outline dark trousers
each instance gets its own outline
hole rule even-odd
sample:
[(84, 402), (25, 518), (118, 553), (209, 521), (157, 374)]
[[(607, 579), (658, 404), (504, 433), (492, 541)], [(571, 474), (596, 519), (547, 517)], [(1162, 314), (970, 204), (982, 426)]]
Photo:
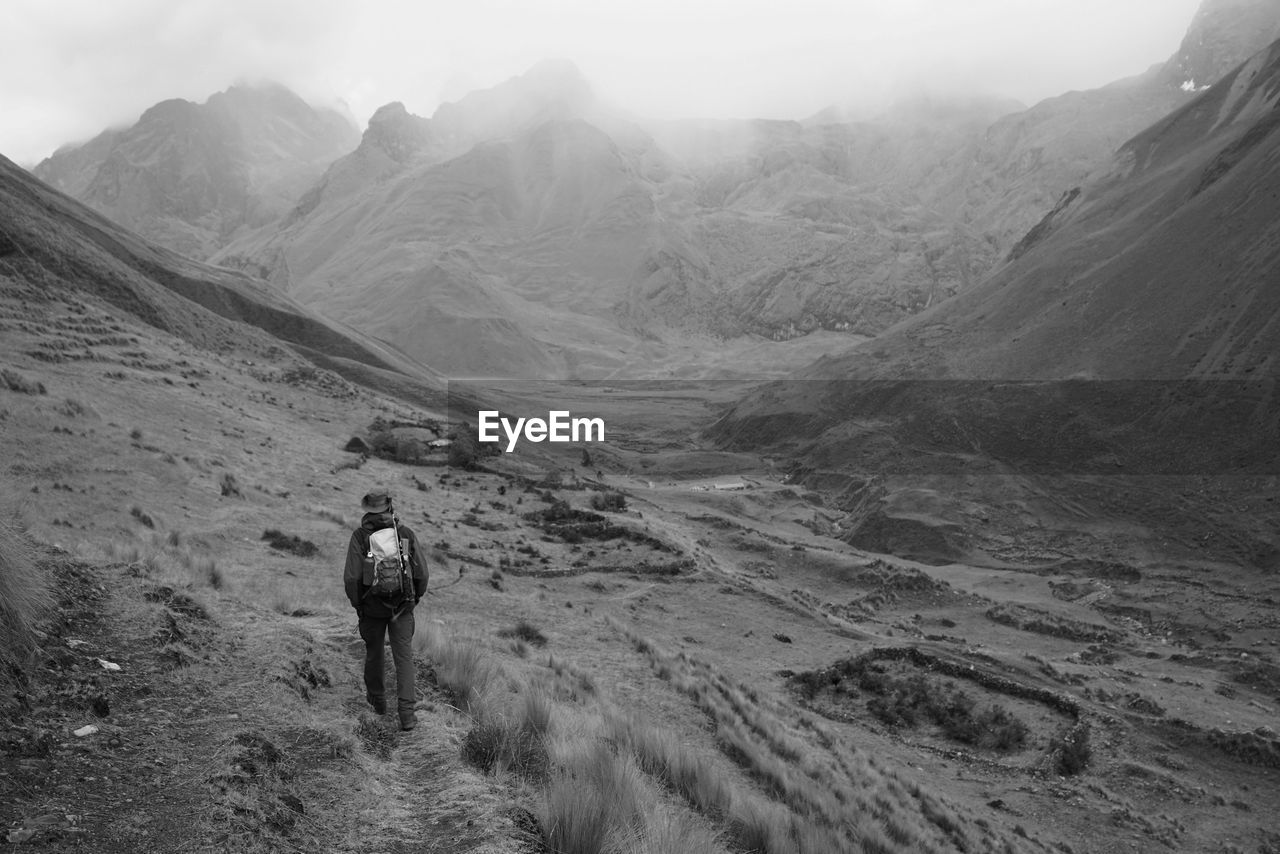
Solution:
[(364, 668), (364, 679), (367, 692), (373, 698), (383, 698), (385, 694), (384, 677), (384, 642), (389, 634), (396, 675), (398, 704), (399, 709), (412, 709), (415, 701), (415, 668), (412, 649), (412, 640), (415, 628), (414, 616), (411, 609), (393, 619), (377, 619), (361, 616), (359, 622), (359, 632), (366, 645)]

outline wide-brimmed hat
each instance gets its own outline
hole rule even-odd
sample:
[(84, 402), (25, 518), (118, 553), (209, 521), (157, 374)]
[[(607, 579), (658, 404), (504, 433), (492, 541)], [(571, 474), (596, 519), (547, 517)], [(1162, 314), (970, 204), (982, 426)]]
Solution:
[(362, 498), (361, 505), (363, 511), (367, 513), (382, 513), (390, 510), (392, 502), (391, 495), (385, 491), (375, 491), (367, 494)]

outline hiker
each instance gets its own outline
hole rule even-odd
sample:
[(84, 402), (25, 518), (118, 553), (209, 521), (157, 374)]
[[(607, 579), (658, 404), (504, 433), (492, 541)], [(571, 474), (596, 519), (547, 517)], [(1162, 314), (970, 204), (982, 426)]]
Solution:
[(389, 634), (396, 674), (398, 701), (397, 707), (401, 729), (410, 730), (415, 726), (415, 669), (412, 646), (415, 625), (413, 609), (427, 590), (428, 576), (414, 533), (396, 518), (391, 496), (382, 490), (364, 495), (361, 504), (364, 514), (359, 528), (352, 532), (344, 570), (344, 584), (347, 597), (359, 616), (359, 632), (365, 643), (364, 679), (368, 701), (378, 715), (386, 714), (384, 678), (384, 641)]

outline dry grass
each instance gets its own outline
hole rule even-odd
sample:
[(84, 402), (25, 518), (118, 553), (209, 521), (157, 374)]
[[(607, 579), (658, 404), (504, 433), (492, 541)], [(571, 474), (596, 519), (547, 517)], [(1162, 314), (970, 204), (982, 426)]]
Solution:
[(516, 776), (522, 783), (536, 785), (540, 804), (537, 811), (547, 846), (560, 854), (579, 852), (631, 854), (672, 851), (720, 854), (725, 850), (713, 826), (690, 811), (665, 806), (660, 791), (669, 787), (668, 779), (681, 780), (696, 793), (690, 799), (719, 800), (717, 809), (726, 810), (732, 793), (720, 789), (706, 762), (681, 757), (680, 744), (657, 729), (622, 713), (594, 692), (579, 693), (582, 672), (565, 662), (548, 659), (549, 673), (534, 682), (508, 679), (477, 640), (451, 638), (441, 623), (431, 622), (415, 636), (415, 651), (431, 660), (437, 683), (452, 695), (474, 721), (462, 744), (463, 757), (489, 774)]
[(656, 727), (634, 716), (614, 712), (605, 714), (606, 733), (619, 747), (632, 753), (642, 770), (661, 781), (684, 799), (693, 807), (708, 817), (721, 817), (728, 813), (734, 797), (733, 785), (716, 770), (708, 759), (689, 750), (670, 729)]
[(433, 623), (415, 634), (414, 643), (415, 652), (429, 659), (438, 685), (448, 693), (460, 709), (478, 718), (489, 697), (502, 675), (501, 670), (485, 653), (479, 642), (474, 640), (456, 640), (447, 636), (440, 625)]
[[(734, 684), (708, 664), (683, 654), (676, 655), (635, 634), (625, 624), (609, 620), (648, 659), (656, 674), (688, 697), (714, 721), (716, 745), (773, 801), (756, 803), (729, 783), (724, 783), (731, 791), (727, 832), (740, 848), (774, 854), (789, 852), (863, 850), (888, 852), (998, 849), (1003, 842), (987, 828), (972, 823), (944, 801), (917, 786), (904, 784), (897, 776), (843, 740), (825, 724), (778, 701), (763, 697), (751, 687)], [(674, 749), (637, 727), (625, 739), (665, 779), (703, 814), (717, 815), (715, 805), (727, 803), (704, 772), (700, 780), (696, 769), (681, 768), (679, 760), (664, 759)]]
[(540, 816), (545, 839), (552, 850), (564, 854), (597, 854), (605, 850), (620, 850), (628, 839), (644, 838), (652, 797), (646, 790), (643, 774), (628, 754), (617, 755), (606, 745), (597, 741), (582, 747), (573, 755), (560, 757), (560, 770), (547, 787)]
[(683, 854), (721, 854), (726, 850), (721, 835), (686, 813), (675, 813), (665, 809), (649, 817), (644, 832), (625, 840), (620, 849), (627, 854), (669, 854), (674, 851)]
[(358, 524), (358, 520), (353, 520), (349, 519), (343, 514), (322, 505), (315, 504), (307, 506), (307, 510), (317, 516), (332, 522), (336, 525), (341, 528), (350, 530), (355, 528)]
[(702, 709), (715, 724), (715, 744), (751, 781), (742, 780), (715, 757), (693, 749), (676, 734), (619, 709), (599, 690), (579, 690), (581, 671), (563, 658), (548, 657), (541, 682), (515, 681), (501, 670), (478, 639), (452, 639), (439, 622), (423, 626), (414, 642), (418, 652), (431, 660), (437, 681), (473, 719), (463, 745), (465, 757), (491, 774), (512, 774), (541, 791), (537, 812), (547, 846), (560, 854), (647, 854), (658, 851), (721, 852), (726, 849), (768, 854), (826, 854), (1003, 850), (1005, 841), (983, 824), (974, 824), (936, 796), (882, 768), (818, 720), (728, 680), (705, 663), (667, 652), (649, 640), (628, 635), (634, 647), (650, 658), (654, 670)]
[(11, 521), (0, 518), (0, 661), (11, 662), (19, 659), (30, 651), (35, 641), (39, 623), (43, 616), (51, 612), (54, 602), (45, 573), (38, 570), (33, 550), (24, 533)]

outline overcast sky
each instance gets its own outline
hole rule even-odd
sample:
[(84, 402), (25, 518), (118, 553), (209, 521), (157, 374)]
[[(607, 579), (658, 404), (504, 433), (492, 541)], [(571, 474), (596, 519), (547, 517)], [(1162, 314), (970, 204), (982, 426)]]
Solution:
[(65, 142), (85, 140), (108, 126), (132, 123), (150, 104), (176, 96), (199, 102), (239, 80), (277, 79), (315, 103), (344, 102), (361, 127), (378, 106), (397, 99), (418, 115), (429, 116), (438, 104), (521, 73), (542, 58), (564, 58), (575, 62), (602, 97), (644, 116), (803, 118), (829, 105), (916, 89), (969, 90), (1012, 96), (1028, 104), (1073, 89), (1089, 88), (1138, 73), (1175, 52), (1200, 0), (632, 0), (456, 0), (69, 0), (6, 0), (0, 32), (0, 154), (30, 166)]

